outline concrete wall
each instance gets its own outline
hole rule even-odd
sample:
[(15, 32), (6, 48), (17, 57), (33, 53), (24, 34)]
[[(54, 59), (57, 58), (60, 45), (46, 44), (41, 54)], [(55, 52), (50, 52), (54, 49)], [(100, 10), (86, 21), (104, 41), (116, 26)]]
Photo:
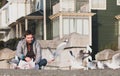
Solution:
[[(76, 56), (77, 57), (79, 53), (80, 50), (87, 50), (84, 48), (69, 48), (71, 49), (60, 50), (62, 51), (58, 53), (60, 54), (56, 57), (55, 61), (51, 62), (53, 63), (48, 63), (48, 67), (45, 67), (45, 69), (50, 69), (51, 70), (55, 69), (68, 70), (72, 68), (70, 68), (71, 66), (71, 62), (70, 62), (72, 57), (73, 56), (71, 56), (69, 51), (72, 51), (75, 57)], [(43, 58), (47, 59), (48, 61), (52, 60), (52, 56), (53, 57), (49, 50), (43, 49), (42, 48), (42, 52)], [(52, 50), (54, 53), (56, 49), (52, 49)], [(73, 67), (72, 69), (74, 69)]]
[(0, 76), (119, 76), (120, 74), (120, 70), (112, 70), (108, 69), (102, 70), (90, 70), (86, 71), (80, 70), (13, 70), (5, 69), (1, 69), (0, 72)]

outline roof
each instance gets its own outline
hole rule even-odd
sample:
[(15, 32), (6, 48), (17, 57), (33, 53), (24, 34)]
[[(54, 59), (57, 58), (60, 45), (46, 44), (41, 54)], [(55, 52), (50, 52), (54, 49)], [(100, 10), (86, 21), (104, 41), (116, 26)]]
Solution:
[(16, 20), (17, 21), (12, 23), (8, 26), (13, 26), (17, 24), (15, 23), (22, 21), (26, 19), (43, 19), (43, 16), (42, 11), (38, 10), (40, 11), (36, 11), (27, 15), (28, 16), (23, 16)]
[(43, 11), (41, 10), (37, 11), (36, 11), (32, 13), (31, 13), (28, 15), (26, 16), (43, 16)]
[(120, 19), (120, 15), (116, 15), (115, 17), (116, 19)]
[(19, 21), (25, 19), (43, 19), (43, 16), (42, 11), (38, 10), (40, 11), (36, 11), (27, 15), (28, 16), (24, 16), (16, 20)]
[(0, 31), (9, 31), (11, 29), (9, 28), (0, 28)]

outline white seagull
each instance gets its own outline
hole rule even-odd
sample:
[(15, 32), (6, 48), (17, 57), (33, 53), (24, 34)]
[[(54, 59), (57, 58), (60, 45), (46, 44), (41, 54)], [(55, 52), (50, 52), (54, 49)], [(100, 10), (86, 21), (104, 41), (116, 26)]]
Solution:
[(65, 50), (63, 49), (67, 46), (68, 42), (68, 39), (66, 39), (66, 40), (59, 44), (56, 49), (55, 52), (52, 52), (51, 48), (49, 47), (47, 47), (49, 51), (50, 51), (54, 58), (54, 59), (61, 54), (62, 50)]
[(76, 59), (75, 55), (73, 55), (72, 51), (69, 51), (71, 56), (70, 61), (70, 65), (72, 69), (85, 69), (85, 68), (82, 64), (82, 58), (79, 58), (79, 60)]
[(88, 44), (86, 47), (87, 51), (85, 52), (91, 54), (92, 53), (92, 49)]
[(116, 53), (118, 54), (113, 55), (111, 63), (109, 62), (105, 64), (109, 67), (107, 68), (116, 69), (120, 69), (120, 53)]
[(83, 70), (93, 69), (97, 69), (97, 65), (96, 62), (93, 61), (91, 56), (90, 55), (86, 57), (86, 59), (85, 57), (83, 61), (86, 62), (86, 68)]

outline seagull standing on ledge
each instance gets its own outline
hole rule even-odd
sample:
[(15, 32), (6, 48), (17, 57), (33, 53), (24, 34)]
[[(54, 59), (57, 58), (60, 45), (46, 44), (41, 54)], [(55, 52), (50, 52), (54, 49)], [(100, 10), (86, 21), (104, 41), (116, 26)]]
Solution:
[(78, 69), (85, 69), (85, 68), (82, 64), (82, 60), (83, 62), (82, 58), (84, 57), (80, 57), (78, 61), (75, 56), (75, 54), (74, 56), (72, 51), (69, 51), (69, 52), (71, 56), (70, 60), (70, 64), (71, 68)]
[(113, 55), (111, 64), (110, 62), (109, 62), (105, 64), (109, 67), (107, 68), (116, 69), (120, 69), (120, 53), (116, 53), (118, 54)]

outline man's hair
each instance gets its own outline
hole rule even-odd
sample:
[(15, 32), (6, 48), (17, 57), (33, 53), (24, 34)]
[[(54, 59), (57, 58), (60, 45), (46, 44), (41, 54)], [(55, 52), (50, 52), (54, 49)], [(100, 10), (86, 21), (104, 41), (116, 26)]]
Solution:
[(33, 34), (30, 30), (26, 30), (24, 34), (24, 36), (25, 38), (27, 34), (28, 35), (32, 34), (33, 36)]

